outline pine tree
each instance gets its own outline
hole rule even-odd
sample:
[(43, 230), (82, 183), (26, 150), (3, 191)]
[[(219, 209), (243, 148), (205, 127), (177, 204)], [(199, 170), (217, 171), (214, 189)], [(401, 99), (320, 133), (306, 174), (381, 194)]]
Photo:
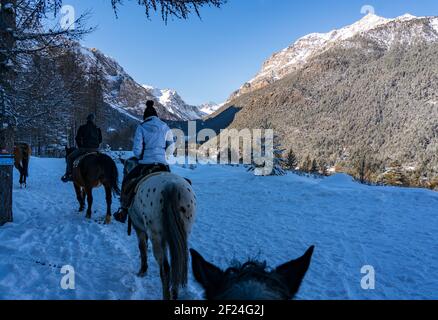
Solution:
[(296, 156), (292, 149), (290, 149), (288, 154), (287, 157), (286, 164), (288, 169), (292, 171), (295, 171), (298, 165), (298, 161)]
[(325, 177), (329, 175), (328, 173), (327, 164), (323, 161), (321, 161), (319, 165), (319, 171), (321, 175)]
[[(285, 164), (286, 162), (283, 155), (285, 150), (282, 147), (279, 136), (275, 135), (273, 137), (267, 138), (264, 135), (258, 143), (257, 143), (261, 153), (266, 155), (266, 145), (271, 145), (273, 148), (273, 159), (268, 159), (262, 164), (255, 163), (253, 155), (253, 162), (248, 170), (259, 176), (267, 176), (274, 175), (278, 176), (287, 174), (284, 170)], [(262, 130), (272, 129), (271, 124), (266, 121), (262, 126)], [(268, 168), (272, 168), (268, 173)]]
[(286, 162), (283, 155), (285, 151), (285, 149), (283, 149), (278, 136), (274, 136), (274, 152), (273, 167), (273, 171), (271, 175), (279, 176), (283, 175), (287, 174), (286, 173), (283, 168), (285, 167)]
[(302, 171), (306, 173), (310, 173), (311, 171), (312, 165), (312, 161), (309, 155), (308, 155), (302, 165)]
[(313, 174), (317, 174), (318, 172), (318, 167), (316, 159), (313, 159), (313, 161), (311, 163), (310, 173)]
[(358, 170), (358, 172), (359, 182), (363, 184), (366, 182), (367, 164), (365, 156), (364, 156), (359, 163)]

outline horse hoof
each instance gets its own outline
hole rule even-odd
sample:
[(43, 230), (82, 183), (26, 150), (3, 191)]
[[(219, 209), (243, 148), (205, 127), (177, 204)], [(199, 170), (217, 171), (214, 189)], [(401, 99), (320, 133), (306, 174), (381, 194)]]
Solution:
[(146, 277), (147, 273), (147, 271), (142, 271), (142, 270), (138, 272), (137, 275), (139, 278), (143, 278)]
[(111, 222), (111, 217), (107, 218), (105, 220), (105, 225), (109, 225)]

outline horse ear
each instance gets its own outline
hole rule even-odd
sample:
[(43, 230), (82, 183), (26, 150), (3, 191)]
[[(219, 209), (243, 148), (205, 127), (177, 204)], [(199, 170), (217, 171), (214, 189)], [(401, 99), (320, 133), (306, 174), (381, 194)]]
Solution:
[(281, 277), (285, 281), (290, 293), (292, 299), (299, 289), (303, 279), (309, 267), (315, 246), (311, 246), (302, 257), (291, 261), (276, 268), (275, 273)]
[(214, 265), (206, 261), (196, 250), (190, 249), (192, 260), (192, 268), (194, 276), (197, 282), (201, 284), (205, 290), (208, 298), (210, 292), (219, 288), (224, 278), (224, 272), (220, 269)]

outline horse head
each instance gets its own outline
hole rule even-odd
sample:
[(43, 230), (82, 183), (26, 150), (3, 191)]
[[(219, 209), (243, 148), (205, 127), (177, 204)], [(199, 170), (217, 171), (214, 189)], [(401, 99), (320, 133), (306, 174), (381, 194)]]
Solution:
[(279, 266), (273, 270), (269, 271), (266, 267), (266, 263), (262, 263), (255, 261), (250, 261), (244, 264), (229, 268), (225, 271), (206, 261), (199, 253), (192, 249), (190, 250), (192, 258), (192, 267), (194, 276), (196, 280), (204, 289), (207, 300), (288, 300), (293, 298), (296, 294), (309, 267), (314, 249), (312, 245), (302, 257)]

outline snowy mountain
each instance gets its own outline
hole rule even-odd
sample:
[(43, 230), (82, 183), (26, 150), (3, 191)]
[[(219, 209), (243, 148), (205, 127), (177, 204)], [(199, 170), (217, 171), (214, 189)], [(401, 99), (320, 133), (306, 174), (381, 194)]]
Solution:
[(143, 115), (146, 100), (156, 100), (157, 104), (157, 108), (160, 116), (167, 120), (177, 120), (181, 121), (198, 119), (205, 115), (196, 107), (187, 105), (175, 91), (171, 90), (160, 90), (147, 86), (143, 86), (134, 81), (115, 60), (102, 53), (96, 49), (89, 49), (81, 47), (80, 51), (83, 55), (83, 60), (89, 70), (93, 65), (97, 65), (102, 74), (101, 75), (105, 85), (104, 95), (105, 101), (115, 108), (121, 111), (122, 113), (126, 111), (130, 114), (140, 119)]
[[(197, 107), (186, 104), (176, 92), (171, 90), (161, 90), (145, 87), (137, 83), (120, 65), (116, 60), (93, 48), (86, 48), (75, 42), (67, 42), (68, 46), (59, 52), (55, 52), (51, 57), (39, 57), (48, 66), (34, 82), (35, 92), (43, 91), (55, 86), (62, 103), (54, 104), (51, 100), (41, 101), (32, 109), (25, 103), (23, 113), (29, 113), (28, 117), (36, 113), (51, 113), (44, 118), (39, 118), (26, 124), (18, 133), (17, 139), (35, 145), (37, 142), (42, 153), (47, 153), (50, 148), (56, 155), (66, 145), (73, 145), (76, 130), (90, 112), (96, 113), (97, 123), (104, 132), (104, 144), (108, 144), (114, 148), (130, 148), (133, 132), (143, 117), (146, 100), (154, 100), (160, 117), (168, 121), (184, 121), (201, 119), (205, 114)], [(25, 68), (29, 74), (38, 74), (40, 68), (29, 60)], [(21, 79), (23, 83), (31, 80)], [(51, 96), (42, 94), (43, 98)]]
[(313, 33), (305, 36), (299, 39), (290, 46), (275, 54), (264, 63), (260, 72), (252, 79), (247, 82), (238, 90), (232, 94), (230, 100), (242, 94), (256, 90), (266, 86), (305, 66), (310, 59), (325, 52), (331, 48), (339, 46), (343, 46), (347, 47), (355, 45), (354, 40), (355, 36), (360, 36), (375, 40), (380, 45), (382, 49), (388, 50), (396, 44), (405, 44), (410, 43), (412, 39), (421, 38), (427, 41), (434, 42), (438, 41), (438, 17), (418, 17), (408, 14), (392, 19), (383, 18), (373, 14), (368, 14), (364, 18), (353, 24), (340, 29), (331, 31), (327, 33)]
[(369, 163), (373, 181), (379, 181), (377, 177), (395, 162), (406, 168), (414, 168), (405, 172), (404, 184), (419, 186), (425, 180), (431, 182), (438, 178), (438, 110), (435, 105), (438, 100), (438, 17), (417, 17), (406, 15), (393, 19), (380, 18), (374, 15), (368, 15), (353, 25), (323, 34), (312, 34), (302, 38), (267, 61), (258, 75), (236, 92), (219, 112), (225, 112), (230, 106), (241, 110), (230, 125), (231, 129), (260, 128), (267, 120), (280, 136), (284, 149), (292, 148), (302, 163), (309, 156), (316, 159), (318, 163), (326, 163), (352, 174), (357, 173), (357, 165), (364, 156)]
[(202, 111), (200, 107), (196, 106), (188, 105), (175, 90), (169, 89), (159, 89), (152, 86), (146, 85), (142, 86), (158, 100), (160, 104), (164, 106), (168, 111), (181, 120), (185, 121), (201, 119), (203, 117), (207, 115), (207, 113)]
[(214, 102), (209, 102), (204, 104), (203, 104), (199, 106), (200, 110), (206, 114), (209, 115), (211, 115), (221, 108), (224, 104), (218, 104)]

